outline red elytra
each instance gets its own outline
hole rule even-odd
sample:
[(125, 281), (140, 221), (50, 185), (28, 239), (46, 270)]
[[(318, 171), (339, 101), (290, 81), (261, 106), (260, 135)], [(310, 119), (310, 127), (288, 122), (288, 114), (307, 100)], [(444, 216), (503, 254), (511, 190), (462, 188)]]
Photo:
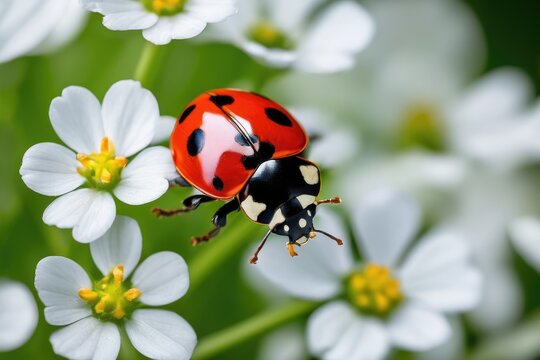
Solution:
[(301, 153), (307, 145), (308, 138), (304, 130), (291, 114), (276, 102), (255, 93), (233, 89), (216, 89), (204, 93), (190, 103), (179, 118), (172, 134), (170, 146), (177, 171), (190, 184), (205, 194), (216, 199), (230, 199), (237, 195), (248, 181), (258, 164), (269, 159), (278, 159)]

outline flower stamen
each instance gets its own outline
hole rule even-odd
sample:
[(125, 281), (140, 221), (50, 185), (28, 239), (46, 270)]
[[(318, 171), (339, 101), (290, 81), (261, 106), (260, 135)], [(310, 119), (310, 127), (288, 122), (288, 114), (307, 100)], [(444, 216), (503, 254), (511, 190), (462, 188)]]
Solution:
[(399, 282), (391, 273), (387, 267), (374, 264), (368, 264), (363, 270), (352, 274), (348, 279), (348, 293), (351, 303), (362, 312), (379, 315), (385, 315), (392, 311), (403, 299), (403, 294), (401, 291)]
[(292, 49), (292, 43), (285, 33), (275, 26), (267, 22), (258, 22), (251, 26), (248, 30), (248, 38), (255, 42), (260, 44), (268, 48), (273, 48), (277, 49), (288, 50)]
[(100, 153), (82, 154), (77, 154), (77, 160), (81, 163), (82, 167), (77, 168), (78, 173), (86, 178), (90, 185), (97, 188), (104, 188), (115, 185), (119, 181), (121, 171), (127, 164), (127, 159), (124, 157), (116, 156), (114, 146), (108, 137), (104, 137), (101, 142), (100, 147)]
[(144, 7), (149, 11), (162, 16), (166, 16), (173, 15), (179, 13), (183, 10), (185, 5), (187, 1), (185, 0), (142, 0)]
[(124, 266), (120, 264), (113, 268), (111, 272), (95, 284), (93, 289), (83, 288), (79, 290), (79, 297), (91, 306), (96, 315), (102, 319), (114, 319), (119, 320), (130, 314), (138, 305), (137, 301), (141, 295), (141, 291), (136, 288), (127, 288), (124, 283)]
[(444, 151), (445, 147), (444, 138), (444, 130), (441, 122), (435, 110), (428, 106), (415, 106), (408, 110), (402, 123), (400, 131), (400, 147), (405, 149), (418, 148), (435, 152), (439, 152)]

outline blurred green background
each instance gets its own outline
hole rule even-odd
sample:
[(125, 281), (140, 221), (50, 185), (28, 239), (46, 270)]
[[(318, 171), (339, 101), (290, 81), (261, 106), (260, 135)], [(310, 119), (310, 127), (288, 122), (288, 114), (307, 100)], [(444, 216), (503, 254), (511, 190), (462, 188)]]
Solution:
[[(48, 255), (61, 255), (75, 259), (94, 276), (98, 276), (87, 246), (73, 241), (70, 230), (61, 230), (47, 226), (41, 220), (42, 212), (53, 199), (32, 192), (21, 181), (18, 171), (24, 152), (33, 144), (46, 141), (60, 142), (50, 125), (48, 111), (50, 101), (70, 85), (79, 85), (89, 89), (101, 99), (109, 87), (118, 80), (131, 78), (145, 43), (139, 31), (113, 32), (102, 27), (100, 15), (92, 14), (79, 39), (52, 55), (22, 58), (0, 66), (0, 276), (24, 282), (36, 294), (32, 285), (36, 263)], [(174, 41), (163, 53), (156, 75), (146, 86), (156, 95), (162, 114), (177, 116), (191, 99), (203, 91), (213, 88), (232, 86), (251, 76), (262, 68), (241, 51), (229, 45), (200, 43), (191, 41)], [(467, 2), (476, 14), (484, 30), (488, 48), (487, 66), (485, 70), (506, 65), (516, 66), (526, 71), (540, 90), (540, 2), (533, 0), (472, 0)], [(245, 258), (243, 250), (231, 257), (196, 289), (191, 289), (186, 297), (167, 307), (179, 313), (193, 326), (200, 338), (247, 318), (265, 309), (267, 303), (245, 283), (241, 273)], [(178, 252), (188, 261), (205, 252), (212, 243), (194, 249), (189, 242), (191, 235), (201, 234), (211, 227), (209, 220), (219, 204), (210, 204), (191, 214), (167, 220), (156, 219), (150, 213), (151, 206), (176, 207), (190, 192), (186, 189), (174, 189), (156, 202), (137, 207), (126, 207), (117, 202), (119, 213), (133, 217), (138, 221), (143, 233), (143, 259), (156, 251), (171, 250)], [(55, 327), (48, 325), (43, 318), (42, 307), (38, 300), (40, 311), (39, 325), (32, 339), (21, 348), (10, 353), (0, 353), (0, 358), (12, 359), (55, 358), (48, 339)], [(260, 341), (260, 337), (219, 355), (219, 359), (253, 359)], [(537, 289), (538, 276), (521, 261), (516, 259), (521, 278), (527, 289)], [(239, 222), (249, 222), (242, 214), (233, 214), (230, 221), (233, 225), (214, 241), (227, 241), (229, 231)], [(531, 290), (527, 294), (527, 309), (540, 306), (540, 296)], [(143, 357), (129, 348), (121, 352), (126, 358)], [(252, 227), (253, 243), (257, 241), (262, 229), (254, 225), (247, 225)], [(277, 99), (286, 105), (286, 99)]]

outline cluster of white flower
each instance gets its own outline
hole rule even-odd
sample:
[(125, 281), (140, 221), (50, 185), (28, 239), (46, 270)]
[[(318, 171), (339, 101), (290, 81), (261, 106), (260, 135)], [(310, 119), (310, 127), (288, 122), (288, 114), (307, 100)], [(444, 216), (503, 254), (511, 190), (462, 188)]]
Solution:
[[(262, 292), (272, 289), (272, 296), (292, 297), (321, 302), (304, 326), (287, 328), (287, 338), (304, 339), (308, 349), (294, 348), (295, 357), (308, 353), (324, 360), (385, 359), (394, 348), (430, 356), (429, 351), (439, 351), (437, 356), (459, 357), (461, 344), (454, 339), (463, 329), (455, 314), (467, 313), (478, 333), (503, 330), (518, 319), (521, 300), (520, 288), (508, 261), (511, 254), (505, 236), (530, 264), (540, 272), (540, 220), (529, 212), (530, 200), (523, 186), (508, 186), (525, 180), (519, 170), (540, 157), (536, 136), (540, 126), (537, 106), (530, 107), (532, 92), (528, 79), (516, 69), (497, 69), (471, 83), (482, 61), (484, 44), (474, 17), (456, 1), (390, 0), (369, 2), (363, 7), (353, 0), (326, 2), (319, 0), (87, 0), (29, 0), (22, 3), (0, 3), (0, 63), (53, 50), (77, 36), (89, 11), (103, 15), (103, 25), (110, 30), (141, 30), (144, 38), (157, 46), (197, 36), (209, 25), (204, 40), (231, 42), (264, 66), (282, 70), (284, 76), (263, 89), (299, 105), (291, 111), (314, 137), (324, 134), (309, 150), (311, 160), (342, 173), (333, 185), (347, 200), (350, 230), (336, 214), (321, 209), (314, 223), (346, 240), (342, 248), (322, 239), (312, 239), (299, 258), (291, 260), (277, 240), (268, 242), (258, 265), (249, 269)], [(79, 86), (68, 86), (49, 106), (50, 124), (65, 146), (45, 141), (27, 149), (19, 171), (25, 186), (42, 195), (58, 197), (43, 212), (43, 223), (72, 231), (74, 240), (87, 244), (101, 276), (93, 280), (81, 266), (66, 257), (48, 256), (37, 264), (34, 285), (44, 306), (45, 321), (54, 326), (64, 326), (49, 337), (55, 354), (72, 359), (117, 359), (123, 331), (135, 349), (151, 359), (190, 359), (198, 340), (191, 325), (176, 313), (146, 307), (167, 305), (180, 299), (189, 290), (189, 269), (183, 258), (172, 251), (151, 255), (138, 266), (143, 246), (141, 230), (134, 219), (117, 214), (116, 200), (129, 205), (145, 205), (163, 196), (178, 175), (168, 148), (156, 145), (169, 138), (175, 119), (161, 115), (157, 99), (136, 80), (121, 80), (110, 86), (101, 103), (91, 91)], [(31, 293), (22, 283), (0, 279), (0, 351), (11, 351), (29, 340), (38, 322), (38, 310)], [(363, 121), (338, 128), (328, 122), (324, 114), (354, 114)], [(283, 358), (273, 345), (265, 344), (265, 358)], [(360, 154), (356, 126), (369, 134)], [(425, 234), (423, 225), (440, 224)]]

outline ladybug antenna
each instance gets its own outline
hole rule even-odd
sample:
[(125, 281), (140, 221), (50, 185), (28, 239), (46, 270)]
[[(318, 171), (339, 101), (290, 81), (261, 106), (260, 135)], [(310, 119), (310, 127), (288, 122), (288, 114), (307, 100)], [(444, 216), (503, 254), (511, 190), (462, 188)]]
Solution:
[(328, 199), (318, 200), (315, 201), (316, 206), (323, 204), (328, 204), (326, 203), (333, 204), (339, 204), (342, 202), (341, 197), (338, 196), (333, 198)]
[(270, 234), (272, 233), (273, 229), (272, 227), (265, 235), (263, 239), (260, 243), (252, 257), (251, 256), (250, 263), (252, 264), (256, 264), (258, 260), (258, 255), (264, 246)]
[(335, 236), (326, 232), (322, 230), (319, 230), (314, 228), (313, 230), (316, 232), (321, 233), (325, 235), (336, 242), (339, 245), (343, 245), (343, 241)]

